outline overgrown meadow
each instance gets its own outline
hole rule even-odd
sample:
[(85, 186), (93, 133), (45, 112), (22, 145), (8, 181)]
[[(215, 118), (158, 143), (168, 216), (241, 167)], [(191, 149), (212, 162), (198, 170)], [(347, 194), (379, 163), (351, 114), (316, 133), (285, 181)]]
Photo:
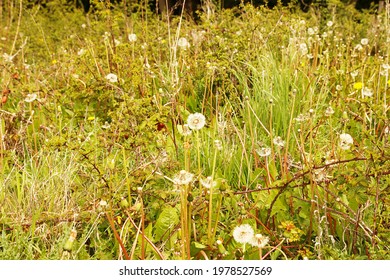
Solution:
[(389, 259), (390, 221), (390, 145), (389, 98), (390, 6), (378, 13), (361, 13), (337, 1), (330, 1), (327, 9), (314, 6), (306, 14), (293, 7), (277, 7), (271, 10), (246, 6), (222, 10), (211, 4), (199, 12), (196, 21), (185, 15), (169, 17), (152, 13), (144, 4), (112, 7), (98, 2), (94, 12), (87, 15), (53, 0), (44, 8), (38, 5), (28, 7), (24, 1), (10, 1), (1, 9), (0, 50), (0, 84), (1, 88), (0, 129), (0, 259), (218, 259), (222, 260), (363, 259)]

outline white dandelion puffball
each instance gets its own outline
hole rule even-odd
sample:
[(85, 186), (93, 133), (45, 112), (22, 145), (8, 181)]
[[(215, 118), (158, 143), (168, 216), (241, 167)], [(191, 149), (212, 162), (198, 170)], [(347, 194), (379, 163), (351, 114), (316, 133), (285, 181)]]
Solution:
[(242, 225), (235, 227), (233, 231), (233, 236), (235, 240), (236, 241), (243, 244), (248, 243), (251, 241), (254, 236), (254, 231), (252, 227), (248, 224), (242, 224)]
[(174, 184), (177, 185), (187, 185), (191, 183), (194, 177), (194, 174), (191, 173), (186, 171), (187, 170), (181, 170), (173, 179)]
[(263, 148), (256, 149), (256, 153), (257, 152), (259, 156), (264, 157), (270, 156), (271, 154), (271, 149), (267, 147), (261, 147)]
[(134, 42), (138, 39), (137, 38), (136, 34), (129, 34), (128, 37), (129, 42)]
[(109, 74), (105, 76), (107, 77), (105, 77), (109, 82), (114, 83), (118, 82), (118, 78), (117, 75), (116, 75), (112, 73)]
[(37, 100), (37, 94), (33, 93), (29, 94), (28, 94), (24, 100), (26, 102), (30, 103), (36, 100)]
[(188, 127), (193, 130), (198, 130), (202, 129), (205, 125), (206, 124), (206, 120), (204, 115), (200, 113), (189, 114), (187, 121)]
[(285, 141), (279, 136), (277, 136), (277, 137), (273, 139), (273, 143), (277, 146), (281, 148), (283, 148), (285, 145)]
[(179, 38), (179, 39), (177, 43), (178, 46), (183, 49), (186, 49), (190, 47), (190, 45), (187, 39), (183, 37)]
[(210, 176), (206, 177), (208, 178), (200, 178), (200, 182), (202, 186), (208, 189), (212, 188), (210, 187), (215, 187), (217, 184), (217, 182), (213, 180), (214, 179)]
[(368, 45), (369, 41), (367, 38), (362, 38), (360, 43), (362, 44), (360, 45), (366, 46), (364, 45)]
[(249, 244), (255, 247), (262, 248), (263, 248), (268, 244), (269, 240), (270, 239), (266, 236), (261, 235), (263, 234), (257, 234), (253, 236), (253, 237), (249, 242)]
[(350, 149), (350, 147), (353, 143), (353, 139), (351, 135), (350, 134), (342, 133), (344, 134), (340, 134), (340, 143), (339, 145), (341, 149), (346, 150)]
[(366, 87), (363, 87), (362, 90), (362, 96), (367, 97), (372, 97), (373, 95), (373, 91), (370, 89)]

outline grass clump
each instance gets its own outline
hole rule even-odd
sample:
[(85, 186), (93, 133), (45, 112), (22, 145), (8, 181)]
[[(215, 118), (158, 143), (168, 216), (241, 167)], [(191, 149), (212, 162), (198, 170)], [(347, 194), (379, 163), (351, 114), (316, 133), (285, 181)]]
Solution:
[(389, 243), (389, 89), (389, 17), (388, 10), (362, 16), (334, 0), (326, 10), (313, 8), (306, 14), (278, 6), (271, 10), (248, 6), (199, 14), (198, 23), (185, 16), (168, 18), (155, 15), (142, 6), (126, 6), (127, 13), (99, 4), (91, 14), (49, 6), (46, 10), (37, 6), (25, 10), (22, 2), (2, 12), (0, 75), (2, 95), (0, 114), (0, 187), (1, 231), (0, 258), (5, 259), (388, 259)]

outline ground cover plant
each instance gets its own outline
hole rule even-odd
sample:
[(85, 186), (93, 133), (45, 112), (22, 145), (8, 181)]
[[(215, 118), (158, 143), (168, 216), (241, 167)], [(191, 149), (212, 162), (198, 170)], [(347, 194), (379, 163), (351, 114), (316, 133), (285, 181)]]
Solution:
[(244, 259), (389, 259), (390, 222), (389, 195), (390, 190), (389, 55), (390, 30), (388, 1), (385, 9), (375, 13), (362, 13), (338, 1), (328, 1), (328, 7), (312, 6), (306, 14), (292, 6), (278, 6), (271, 10), (247, 5), (225, 10), (210, 4), (199, 12), (196, 21), (185, 15), (173, 17), (153, 14), (143, 3), (112, 7), (106, 3), (96, 3), (93, 13), (86, 14), (58, 1), (51, 1), (44, 7), (11, 0), (1, 9), (0, 50), (1, 91), (0, 126), (0, 259)]

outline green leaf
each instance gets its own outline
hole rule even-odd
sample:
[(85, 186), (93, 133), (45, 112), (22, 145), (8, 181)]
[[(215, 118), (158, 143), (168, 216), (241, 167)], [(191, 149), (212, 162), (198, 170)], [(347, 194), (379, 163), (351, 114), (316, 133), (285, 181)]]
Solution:
[(203, 249), (207, 247), (206, 246), (198, 242), (193, 242), (193, 243), (195, 247), (195, 248), (199, 249)]
[(178, 223), (179, 221), (179, 217), (176, 209), (171, 207), (172, 206), (168, 206), (163, 209), (156, 222), (155, 229), (155, 240), (167, 239), (170, 235), (170, 233)]

